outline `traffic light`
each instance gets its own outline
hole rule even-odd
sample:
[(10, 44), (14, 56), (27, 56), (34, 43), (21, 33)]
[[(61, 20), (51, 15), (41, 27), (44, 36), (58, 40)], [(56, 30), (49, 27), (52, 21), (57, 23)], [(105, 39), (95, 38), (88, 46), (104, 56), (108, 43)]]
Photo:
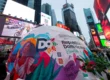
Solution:
[(0, 0), (0, 13), (2, 13), (5, 7), (7, 0)]

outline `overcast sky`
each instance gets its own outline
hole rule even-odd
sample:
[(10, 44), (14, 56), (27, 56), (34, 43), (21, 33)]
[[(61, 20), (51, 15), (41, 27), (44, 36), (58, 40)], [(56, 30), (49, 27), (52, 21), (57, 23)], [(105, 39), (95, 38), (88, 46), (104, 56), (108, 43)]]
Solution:
[[(75, 10), (77, 20), (83, 34), (86, 39), (86, 40), (88, 43), (90, 38), (89, 35), (88, 30), (88, 26), (87, 26), (84, 14), (83, 9), (84, 8), (91, 8), (91, 9), (93, 12), (94, 14), (93, 6), (94, 0), (68, 0), (68, 3), (73, 3), (74, 7), (74, 12)], [(62, 17), (61, 10), (64, 3), (65, 5), (66, 1), (67, 0), (42, 0), (42, 3), (49, 3), (52, 7), (52, 9), (54, 9), (56, 14), (57, 20), (62, 21)]]

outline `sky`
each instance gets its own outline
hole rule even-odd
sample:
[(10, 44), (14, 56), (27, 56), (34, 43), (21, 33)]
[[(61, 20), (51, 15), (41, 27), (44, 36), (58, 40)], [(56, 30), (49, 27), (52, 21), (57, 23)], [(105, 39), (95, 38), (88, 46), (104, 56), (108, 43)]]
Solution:
[[(71, 4), (71, 2), (74, 6), (74, 12), (75, 12), (78, 24), (79, 25), (84, 36), (87, 42), (89, 42), (90, 39), (88, 29), (87, 23), (85, 17), (83, 10), (83, 8), (92, 8), (90, 9), (94, 12), (92, 12), (96, 20), (96, 15), (93, 13), (95, 13), (93, 7), (94, 0), (68, 0), (67, 2)], [(63, 6), (66, 2), (66, 0), (42, 0), (42, 5), (44, 3), (48, 3), (53, 7), (51, 8), (55, 10), (56, 18), (57, 16), (57, 21), (62, 21), (62, 11), (61, 10)]]

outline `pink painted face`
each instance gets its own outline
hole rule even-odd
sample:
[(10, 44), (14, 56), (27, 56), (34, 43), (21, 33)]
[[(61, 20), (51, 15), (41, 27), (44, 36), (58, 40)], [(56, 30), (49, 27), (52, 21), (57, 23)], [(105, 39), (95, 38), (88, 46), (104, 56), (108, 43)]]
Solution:
[[(26, 42), (20, 50), (19, 53), (19, 57), (16, 59), (15, 66), (17, 72), (20, 76), (21, 77), (25, 77), (26, 74), (29, 74), (33, 71), (30, 70), (31, 66), (34, 62), (35, 60), (34, 61), (34, 57), (36, 54), (36, 49), (34, 45), (35, 44), (30, 43), (32, 42), (27, 42), (27, 44)], [(20, 73), (20, 71), (21, 71), (21, 72)]]
[(26, 56), (29, 51), (30, 45), (31, 44), (27, 43), (23, 50), (22, 55), (22, 56)]

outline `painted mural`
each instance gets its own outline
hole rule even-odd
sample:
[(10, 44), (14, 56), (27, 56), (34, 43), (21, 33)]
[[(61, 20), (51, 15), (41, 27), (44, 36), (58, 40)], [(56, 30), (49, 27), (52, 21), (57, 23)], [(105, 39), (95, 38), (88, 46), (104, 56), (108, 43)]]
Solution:
[[(92, 54), (90, 51), (82, 41), (74, 36), (70, 36), (62, 34), (58, 34), (54, 36), (51, 36), (51, 33), (47, 33), (47, 32), (41, 34), (37, 34), (37, 35), (33, 32), (30, 33), (19, 41), (14, 47), (8, 59), (7, 66), (8, 71), (11, 73), (12, 79), (12, 80), (16, 80), (19, 78), (26, 80), (83, 80), (84, 78), (83, 73), (87, 73), (81, 69), (82, 64), (77, 58), (81, 57), (86, 58), (88, 58), (89, 55), (93, 55)], [(82, 77), (80, 76), (81, 74), (82, 76)]]

